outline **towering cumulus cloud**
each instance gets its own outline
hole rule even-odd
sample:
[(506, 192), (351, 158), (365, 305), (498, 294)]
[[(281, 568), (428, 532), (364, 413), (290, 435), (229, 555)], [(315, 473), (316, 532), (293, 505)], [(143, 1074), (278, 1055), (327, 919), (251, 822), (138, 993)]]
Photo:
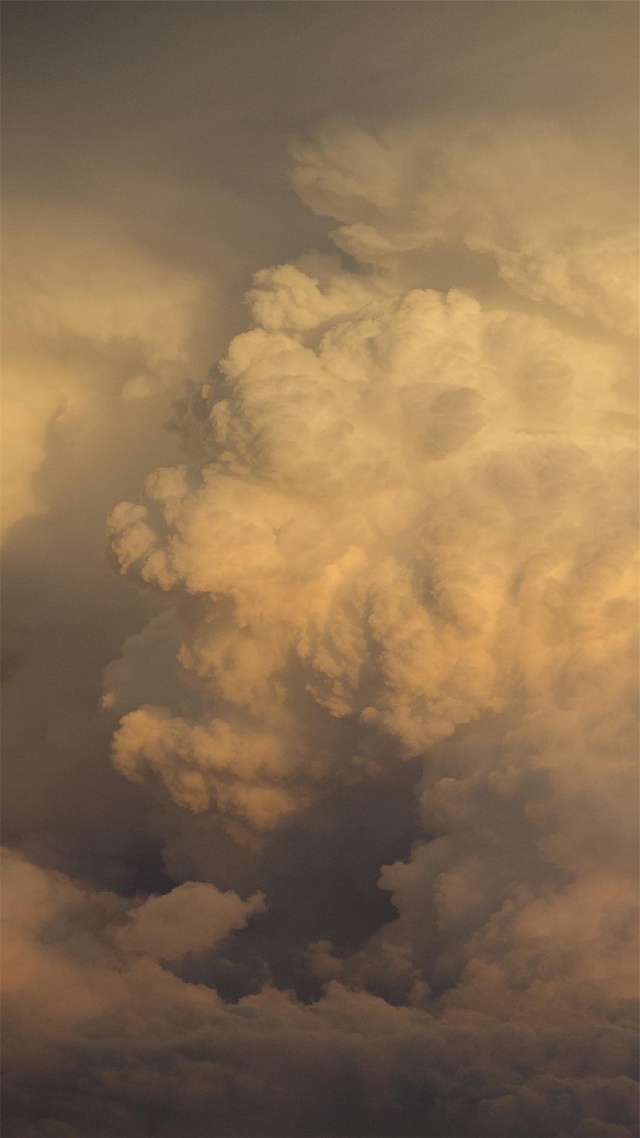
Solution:
[[(636, 850), (634, 343), (636, 264), (634, 202), (619, 156), (596, 153), (544, 120), (398, 126), (375, 136), (336, 121), (293, 150), (295, 187), (308, 206), (337, 220), (336, 255), (316, 254), (257, 273), (249, 297), (254, 325), (232, 341), (218, 368), (175, 408), (186, 462), (150, 473), (141, 500), (117, 504), (108, 518), (110, 545), (118, 570), (160, 597), (159, 613), (106, 671), (104, 706), (115, 718), (113, 763), (129, 780), (152, 785), (168, 870), (185, 883), (163, 896), (127, 903), (11, 861), (33, 900), (18, 919), (18, 974), (29, 960), (40, 983), (57, 987), (45, 1017), (18, 980), (12, 990), (21, 1077), (46, 1057), (52, 1116), (15, 1135), (260, 1138), (630, 1138), (633, 1134)], [(341, 940), (329, 904), (314, 895), (323, 873), (336, 882), (335, 859), (380, 899), (380, 913)], [(83, 1092), (71, 1106), (62, 1073), (74, 1059), (82, 1065)], [(395, 823), (409, 837), (394, 846)]]

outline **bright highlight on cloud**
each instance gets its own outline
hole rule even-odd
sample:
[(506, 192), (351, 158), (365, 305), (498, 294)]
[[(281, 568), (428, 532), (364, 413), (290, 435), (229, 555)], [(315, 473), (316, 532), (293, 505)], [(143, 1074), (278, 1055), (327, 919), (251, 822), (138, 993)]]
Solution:
[[(155, 616), (105, 671), (103, 712), (113, 720), (113, 765), (150, 794), (149, 826), (164, 842), (165, 867), (181, 884), (149, 897), (93, 889), (11, 853), (6, 857), (7, 942), (5, 977), (10, 1079), (19, 1107), (13, 1138), (633, 1138), (637, 925), (635, 338), (638, 226), (627, 174), (614, 149), (608, 157), (543, 118), (453, 120), (390, 127), (374, 134), (347, 122), (329, 121), (313, 140), (293, 145), (293, 186), (315, 212), (338, 221), (335, 254), (313, 253), (257, 273), (248, 300), (252, 327), (236, 336), (208, 380), (192, 384), (173, 427), (183, 442), (185, 461), (150, 471), (139, 499), (116, 503), (108, 518), (109, 549), (116, 570), (159, 600)], [(141, 365), (119, 395), (137, 406), (189, 348), (187, 317), (198, 287), (185, 277), (166, 281), (156, 291), (152, 264), (130, 265), (131, 305), (123, 323), (97, 288), (67, 335), (110, 341), (113, 321)], [(339, 941), (315, 886), (344, 863), (394, 906), (382, 920)], [(395, 850), (396, 832), (414, 828), (406, 857), (377, 851), (366, 828), (380, 831), (380, 851)], [(25, 502), (26, 467), (15, 492), (18, 513), (34, 508)], [(403, 786), (402, 820), (394, 818), (390, 787)], [(433, 283), (444, 267), (458, 280), (445, 289)], [(29, 428), (36, 448), (45, 426)], [(71, 1087), (64, 1070), (82, 1070)]]

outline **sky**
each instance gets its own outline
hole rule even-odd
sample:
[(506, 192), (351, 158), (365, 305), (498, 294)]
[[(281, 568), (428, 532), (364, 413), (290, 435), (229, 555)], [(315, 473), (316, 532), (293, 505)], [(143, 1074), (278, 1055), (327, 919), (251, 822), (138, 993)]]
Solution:
[(163, 0), (5, 0), (3, 7), (3, 803), (3, 1134), (15, 1138), (629, 1138), (637, 1134), (637, 427), (638, 8), (625, 0)]

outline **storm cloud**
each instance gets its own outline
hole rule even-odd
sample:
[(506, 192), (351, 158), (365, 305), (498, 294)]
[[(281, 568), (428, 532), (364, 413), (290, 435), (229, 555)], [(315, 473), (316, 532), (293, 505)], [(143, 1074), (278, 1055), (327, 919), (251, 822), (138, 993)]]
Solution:
[[(631, 1138), (636, 1133), (637, 853), (637, 494), (636, 463), (637, 183), (628, 4), (37, 5), (32, 66), (43, 67), (31, 107), (17, 65), (29, 41), (21, 6), (8, 3), (10, 241), (6, 307), (5, 708), (5, 1124), (9, 1138), (277, 1138)], [(119, 84), (87, 55), (101, 41), (137, 108), (123, 130)], [(83, 105), (66, 120), (72, 88), (95, 98), (102, 148), (91, 138)], [(60, 151), (53, 185), (45, 185), (46, 123), (55, 121)], [(62, 31), (71, 75), (49, 53), (47, 29)], [(25, 158), (16, 143), (20, 122), (34, 146)], [(174, 43), (175, 69), (157, 60)]]

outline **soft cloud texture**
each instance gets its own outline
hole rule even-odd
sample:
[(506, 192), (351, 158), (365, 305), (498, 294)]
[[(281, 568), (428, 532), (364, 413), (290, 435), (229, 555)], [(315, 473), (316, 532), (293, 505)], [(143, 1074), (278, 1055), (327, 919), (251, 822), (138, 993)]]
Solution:
[[(341, 74), (336, 97), (317, 78), (333, 51), (323, 6), (219, 6), (220, 58), (251, 68), (283, 135), (260, 137), (256, 103), (236, 76), (219, 123), (255, 141), (207, 183), (173, 120), (163, 120), (174, 166), (168, 176), (157, 140), (134, 165), (135, 137), (111, 138), (103, 160), (78, 125), (79, 150), (110, 176), (102, 187), (78, 165), (75, 208), (50, 203), (33, 238), (20, 237), (34, 211), (19, 192), (9, 331), (7, 563), (15, 606), (8, 648), (10, 847), (5, 858), (5, 1119), (9, 1138), (269, 1138), (634, 1138), (636, 1127), (637, 835), (636, 206), (634, 162), (624, 156), (625, 101), (607, 34), (624, 6), (550, 6), (544, 32), (531, 6), (495, 6), (446, 5), (471, 21), (444, 69), (429, 45), (433, 80), (411, 66), (415, 27), (439, 27), (445, 5), (403, 6), (410, 29), (391, 33), (389, 5), (370, 34), (353, 5), (332, 7), (344, 64), (352, 25), (383, 51), (376, 81), (395, 86), (394, 115), (360, 107), (374, 60)], [(209, 6), (198, 6), (175, 42), (195, 85), (183, 93), (150, 62), (139, 119), (149, 128), (162, 91), (183, 114), (195, 89), (216, 93), (199, 40)], [(261, 70), (266, 32), (289, 59), (300, 30), (318, 33), (315, 55), (290, 67), (312, 110), (296, 122), (285, 85)], [(278, 189), (287, 141), (302, 210)], [(231, 303), (252, 269), (248, 331)], [(268, 199), (275, 215), (261, 236), (243, 232)], [(116, 36), (115, 56), (126, 77), (136, 58)], [(164, 5), (155, 34), (164, 43), (177, 9)], [(114, 14), (104, 6), (97, 19), (108, 44)], [(577, 94), (586, 59), (592, 102)], [(501, 57), (502, 88), (487, 77)], [(478, 97), (459, 94), (463, 71)], [(76, 84), (90, 82), (78, 59)]]
[[(388, 129), (378, 138), (339, 124), (325, 128), (314, 145), (292, 147), (299, 164), (293, 179), (299, 194), (314, 208), (346, 223), (335, 234), (336, 243), (360, 260), (376, 264), (399, 263), (406, 255), (423, 253), (446, 241), (495, 258), (500, 276), (515, 292), (539, 301), (550, 301), (579, 316), (590, 316), (607, 326), (634, 333), (637, 325), (635, 198), (632, 161), (598, 137), (576, 142), (551, 121), (531, 122), (521, 117), (505, 122), (497, 132), (492, 121), (470, 120), (462, 128), (456, 123)], [(586, 188), (597, 178), (597, 194)]]
[[(195, 622), (186, 620), (174, 706), (144, 706), (125, 715), (115, 737), (115, 765), (133, 779), (158, 774), (178, 803), (198, 812), (214, 807), (235, 834), (264, 831), (317, 794), (325, 779), (375, 777), (380, 763), (425, 754), (421, 807), (430, 842), (416, 845), (411, 859), (383, 869), (380, 885), (391, 891), (399, 917), (350, 963), (332, 957), (330, 941), (311, 959), (320, 979), (346, 978), (357, 987), (397, 964), (411, 999), (530, 1025), (583, 1025), (604, 1006), (608, 1023), (626, 1024), (635, 989), (635, 808), (635, 654), (634, 422), (625, 297), (636, 281), (624, 253), (605, 276), (599, 250), (616, 244), (575, 226), (569, 243), (557, 201), (571, 198), (575, 218), (592, 211), (593, 187), (554, 163), (556, 153), (572, 153), (544, 123), (521, 123), (515, 155), (512, 127), (496, 127), (478, 156), (464, 139), (458, 145), (468, 165), (490, 170), (486, 205), (475, 190), (476, 216), (499, 212), (525, 151), (538, 171), (536, 238), (521, 251), (528, 206), (508, 198), (511, 253), (494, 225), (484, 221), (483, 253), (495, 255), (498, 273), (517, 293), (550, 305), (525, 307), (502, 293), (483, 304), (470, 293), (401, 287), (417, 268), (402, 257), (430, 247), (429, 163), (412, 130), (413, 189), (425, 220), (396, 182), (403, 163), (391, 152), (382, 168), (378, 141), (342, 131), (336, 148), (299, 149), (298, 186), (312, 180), (314, 207), (350, 218), (339, 242), (376, 266), (353, 275), (325, 260), (259, 273), (251, 299), (257, 328), (234, 339), (216, 377), (193, 396), (205, 456), (200, 464), (156, 471), (146, 482), (146, 503), (118, 505), (108, 522), (120, 568), (167, 592), (207, 598)], [(512, 1098), (478, 1108), (474, 1133), (505, 1132), (589, 1133), (576, 1116), (564, 1122), (549, 1108), (548, 1087), (539, 1100)], [(369, 255), (394, 208), (411, 221), (390, 259)], [(630, 247), (634, 217), (617, 214), (617, 224)], [(451, 187), (445, 196), (452, 214), (466, 210)], [(368, 218), (374, 232), (365, 237), (353, 215)]]
[[(197, 278), (168, 269), (142, 251), (134, 252), (114, 233), (97, 232), (99, 220), (91, 215), (67, 217), (63, 210), (39, 212), (25, 204), (14, 213), (14, 229), (7, 234), (5, 256), (7, 260), (5, 321), (4, 442), (7, 472), (11, 479), (5, 489), (3, 516), (4, 531), (37, 508), (32, 477), (44, 460), (47, 431), (53, 418), (65, 419), (80, 427), (108, 397), (128, 402), (127, 413), (135, 416), (134, 401), (146, 401), (192, 362), (194, 339), (207, 291)], [(117, 404), (109, 409), (114, 419), (118, 414)], [(111, 391), (105, 392), (105, 375)]]
[[(142, 760), (168, 778), (182, 779), (175, 757), (184, 756), (184, 787), (173, 791), (196, 810), (207, 806), (207, 777), (220, 770), (291, 783), (293, 765), (308, 768), (309, 743), (299, 711), (308, 695), (338, 720), (355, 718), (398, 739), (407, 755), (417, 754), (484, 712), (502, 710), (517, 692), (534, 706), (547, 703), (568, 730), (583, 706), (605, 722), (626, 675), (605, 665), (608, 650), (620, 660), (620, 638), (633, 627), (633, 410), (629, 379), (635, 361), (625, 342), (578, 326), (557, 328), (547, 314), (494, 304), (485, 309), (471, 294), (415, 289), (389, 298), (390, 276), (351, 275), (321, 262), (317, 278), (291, 266), (258, 275), (252, 301), (258, 327), (234, 340), (216, 378), (195, 394), (206, 456), (202, 465), (158, 470), (146, 481), (147, 505), (122, 504), (111, 513), (112, 546), (121, 568), (164, 590), (209, 597), (204, 619), (189, 624), (179, 656), (187, 701), (191, 674), (232, 716), (195, 726), (152, 706), (129, 714), (116, 737), (116, 763), (137, 777)], [(249, 715), (261, 733), (243, 746)], [(597, 665), (604, 663), (613, 691), (603, 687)], [(533, 150), (542, 127), (533, 123), (529, 145)]]
[[(565, 1133), (625, 1138), (634, 1131), (633, 1032), (590, 1015), (572, 1022), (560, 1010), (533, 1023), (520, 1010), (508, 1017), (499, 1004), (490, 1010), (446, 1006), (438, 1012), (419, 1006), (399, 1006), (331, 979), (322, 1000), (308, 1008), (272, 987), (227, 1005), (209, 987), (185, 982), (157, 962), (158, 938), (152, 951), (139, 954), (143, 946), (127, 940), (123, 900), (111, 894), (90, 894), (63, 878), (10, 859), (6, 870), (21, 893), (17, 911), (8, 914), (11, 925), (9, 952), (14, 948), (19, 964), (6, 980), (5, 1007), (19, 1025), (6, 1033), (8, 1074), (19, 1073), (8, 1106), (20, 1105), (24, 1120), (10, 1127), (13, 1134), (191, 1134), (320, 1135), (328, 1132), (366, 1134), (461, 1134)], [(164, 903), (166, 915), (175, 896), (201, 890), (219, 910), (225, 900), (212, 886), (183, 886), (162, 898), (145, 902), (137, 914)], [(38, 1103), (19, 1100), (36, 1069), (46, 1090), (48, 1116), (38, 1117)], [(84, 1071), (80, 1087), (67, 1085), (60, 1064), (71, 1043)], [(229, 919), (229, 909), (208, 942), (215, 943)], [(235, 898), (234, 924), (244, 904)], [(138, 932), (135, 915), (128, 928)]]

